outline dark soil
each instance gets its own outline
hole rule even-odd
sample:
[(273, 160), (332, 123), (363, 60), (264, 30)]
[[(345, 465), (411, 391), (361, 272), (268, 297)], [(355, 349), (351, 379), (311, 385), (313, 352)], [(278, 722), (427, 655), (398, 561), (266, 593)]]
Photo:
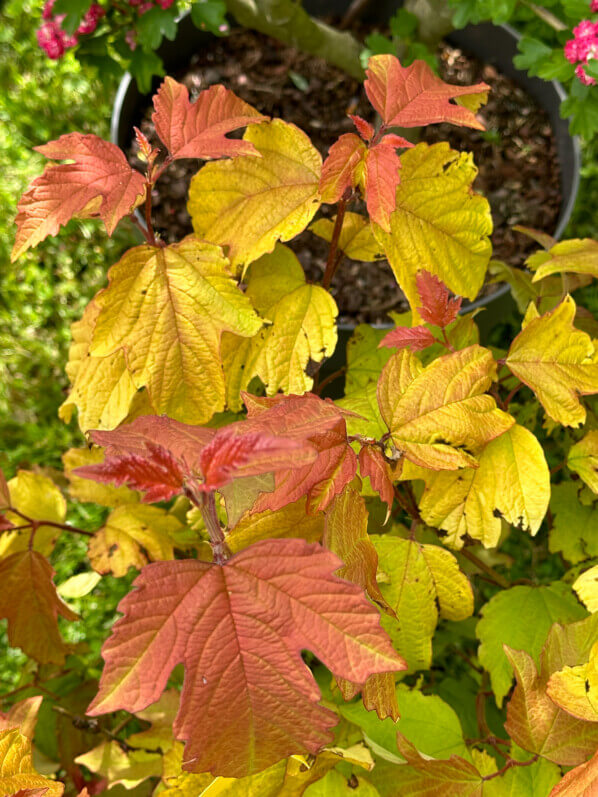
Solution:
[[(509, 229), (517, 223), (554, 233), (561, 203), (556, 145), (547, 116), (517, 85), (490, 67), (445, 44), (440, 53), (440, 72), (443, 79), (455, 84), (469, 84), (484, 81), (491, 86), (488, 104), (478, 112), (487, 130), (483, 132), (446, 125), (431, 125), (423, 130), (421, 140), (431, 143), (447, 140), (454, 149), (472, 152), (480, 173), (474, 187), (490, 200), (495, 227), (492, 239), (495, 258), (518, 266), (534, 246), (527, 238)], [(192, 98), (211, 84), (222, 83), (263, 113), (294, 123), (307, 132), (316, 148), (325, 156), (329, 147), (341, 134), (354, 129), (346, 113), (356, 113), (374, 123), (375, 115), (360, 84), (324, 61), (291, 49), (258, 33), (239, 28), (224, 39), (214, 39), (212, 46), (195, 55), (188, 71), (175, 77), (188, 86)], [(340, 322), (387, 322), (387, 311), (406, 309), (405, 300), (386, 261), (367, 263), (344, 260), (330, 288), (339, 306)], [(154, 200), (154, 225), (168, 242), (176, 241), (193, 230), (185, 207), (189, 183), (199, 164), (195, 160), (176, 161), (160, 180)], [(291, 243), (311, 282), (321, 280), (329, 246), (307, 230)], [(155, 139), (150, 108), (140, 126), (147, 136)], [(331, 216), (335, 208), (323, 205), (320, 213)], [(133, 150), (129, 158), (135, 162)]]

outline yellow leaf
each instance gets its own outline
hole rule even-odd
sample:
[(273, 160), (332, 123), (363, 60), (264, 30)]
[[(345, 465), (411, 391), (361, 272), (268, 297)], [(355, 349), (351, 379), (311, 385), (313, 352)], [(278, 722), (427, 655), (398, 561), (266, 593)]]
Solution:
[(214, 413), (224, 410), (225, 387), (220, 355), (220, 336), (226, 330), (245, 337), (253, 336), (261, 326), (261, 321), (229, 273), (227, 260), (219, 247), (189, 236), (180, 243), (165, 247), (138, 246), (128, 251), (109, 273), (110, 285), (93, 300), (100, 308), (89, 350), (96, 356), (107, 357), (122, 349), (137, 390), (146, 386), (156, 412), (190, 423), (200, 424), (208, 421)]
[(471, 616), (473, 609), (473, 594), (468, 579), (460, 570), (454, 556), (449, 552), (439, 548), (394, 536), (371, 536), (379, 556), (379, 568), (389, 579), (388, 584), (380, 580), (380, 589), (398, 619), (381, 614), (381, 624), (389, 635), (397, 652), (407, 661), (410, 671), (430, 667), (432, 655), (432, 640), (439, 615), (448, 619), (461, 620)]
[(511, 371), (534, 392), (550, 418), (563, 425), (578, 426), (586, 421), (586, 411), (577, 396), (598, 393), (598, 354), (590, 337), (584, 332), (575, 329), (573, 325), (576, 309), (575, 301), (568, 295), (555, 309), (538, 317), (526, 314), (526, 324), (511, 344), (506, 362)]
[(152, 724), (148, 730), (138, 732), (127, 737), (127, 744), (132, 747), (150, 749), (160, 748), (164, 752), (170, 750), (175, 744), (173, 726), (180, 702), (180, 693), (175, 688), (166, 689), (158, 701), (143, 710), (136, 712), (137, 717)]
[(577, 594), (579, 598), (589, 611), (593, 613), (598, 612), (598, 565), (595, 565), (580, 575), (573, 584), (573, 588)]
[(16, 729), (0, 730), (0, 797), (11, 797), (21, 790), (34, 789), (44, 790), (44, 797), (62, 797), (64, 790), (64, 785), (49, 779), (38, 774), (33, 767), (31, 748), (31, 741)]
[(554, 274), (568, 273), (585, 274), (598, 278), (598, 242), (591, 239), (572, 239), (557, 243), (548, 251), (540, 251), (532, 255), (527, 259), (526, 264), (534, 273), (532, 282), (536, 282)]
[(62, 459), (64, 466), (64, 472), (70, 483), (69, 491), (71, 498), (84, 502), (89, 502), (109, 507), (116, 507), (121, 505), (139, 502), (140, 494), (125, 486), (117, 487), (80, 477), (72, 472), (75, 468), (102, 463), (104, 459), (104, 451), (98, 447), (77, 449), (72, 448), (63, 454)]
[(149, 777), (160, 776), (162, 771), (162, 756), (158, 753), (150, 753), (140, 750), (125, 752), (116, 740), (102, 743), (88, 752), (75, 758), (75, 763), (82, 764), (91, 771), (107, 779), (111, 787), (121, 783), (126, 789), (132, 789)]
[(386, 434), (387, 430), (381, 415), (377, 395), (377, 383), (372, 381), (336, 402), (337, 406), (350, 411), (361, 417), (348, 417), (346, 420), (348, 435), (358, 434), (380, 440)]
[(294, 125), (277, 120), (267, 123), (248, 126), (243, 139), (251, 142), (262, 157), (244, 156), (212, 162), (203, 166), (191, 181), (188, 208), (196, 234), (206, 240), (228, 247), (228, 253), (234, 270), (241, 271), (262, 255), (272, 251), (276, 242), (290, 240), (306, 228), (320, 204), (318, 189), (322, 163), (321, 157), (305, 133)]
[(567, 465), (572, 471), (576, 472), (594, 493), (598, 493), (598, 431), (594, 430), (587, 433), (584, 438), (572, 446), (569, 451), (567, 457)]
[[(48, 477), (30, 471), (20, 470), (15, 477), (8, 482), (9, 492), (12, 506), (33, 520), (46, 520), (58, 523), (64, 523), (67, 509), (66, 500), (56, 485)], [(32, 529), (23, 518), (7, 510), (4, 516), (17, 527), (27, 526), (16, 531), (5, 531), (0, 536), (0, 559), (28, 548)], [(50, 554), (61, 531), (53, 526), (41, 525), (36, 530), (32, 548), (46, 557)]]
[(550, 497), (550, 475), (541, 445), (530, 431), (519, 425), (515, 425), (486, 446), (479, 458), (479, 468), (453, 472), (439, 472), (427, 471), (420, 475), (427, 482), (419, 507), (423, 518), (428, 525), (448, 532), (443, 541), (451, 547), (459, 549), (463, 546), (465, 535), (481, 542), (487, 548), (496, 547), (501, 531), (501, 516), (509, 523), (530, 532), (532, 536), (536, 534), (546, 513)]
[(378, 400), (382, 416), (390, 431), (393, 445), (409, 460), (418, 465), (438, 470), (477, 466), (474, 454), (486, 443), (504, 432), (514, 424), (514, 418), (496, 408), (493, 397), (484, 395), (496, 374), (496, 364), (489, 350), (476, 345), (440, 357), (424, 368), (415, 354), (406, 348), (393, 356), (385, 366), (378, 384)]
[(104, 526), (94, 535), (89, 544), (88, 555), (93, 568), (101, 574), (111, 573), (118, 577), (125, 575), (130, 566), (140, 570), (150, 561), (170, 560), (174, 558), (172, 535), (181, 528), (181, 524), (175, 516), (160, 508), (143, 504), (134, 504), (117, 508), (109, 515)]
[(591, 648), (589, 660), (586, 664), (575, 666), (567, 666), (557, 672), (552, 674), (548, 682), (546, 691), (551, 700), (568, 713), (579, 719), (590, 722), (598, 722), (598, 641)]
[(67, 600), (81, 598), (89, 594), (97, 585), (101, 579), (101, 575), (94, 571), (87, 571), (85, 572), (76, 574), (60, 584), (57, 588), (57, 592), (59, 596)]
[(229, 408), (236, 410), (241, 408), (240, 390), (246, 390), (253, 377), (258, 376), (266, 387), (268, 396), (274, 395), (281, 389), (284, 393), (303, 394), (312, 388), (314, 379), (305, 372), (310, 361), (317, 363), (332, 354), (337, 343), (336, 318), (338, 311), (335, 303), (329, 293), (319, 286), (306, 284), (303, 271), (295, 255), (286, 247), (278, 244), (272, 254), (266, 255), (252, 265), (249, 272), (247, 294), (257, 308), (272, 323), (247, 342), (230, 336), (223, 343), (223, 359), (227, 382), (227, 399)]
[[(346, 212), (338, 242), (338, 247), (349, 258), (360, 261), (371, 262), (382, 259), (384, 255), (379, 244), (374, 236), (368, 219), (356, 213)], [(311, 224), (309, 228), (311, 232), (331, 243), (336, 216), (331, 219), (321, 218)]]
[(446, 142), (433, 145), (421, 144), (401, 154), (401, 181), (396, 190), (396, 209), (390, 217), (390, 233), (386, 233), (376, 224), (372, 225), (374, 234), (384, 250), (398, 282), (409, 302), (414, 314), (413, 323), (417, 323), (417, 307), (420, 303), (416, 285), (416, 274), (423, 267), (437, 276), (456, 294), (475, 299), (482, 285), (492, 249), (489, 238), (492, 228), (490, 208), (486, 199), (473, 191), (471, 187), (478, 171), (470, 154), (453, 151)]
[(237, 553), (252, 544), (261, 540), (275, 538), (291, 538), (300, 537), (310, 542), (320, 541), (324, 530), (324, 515), (320, 512), (310, 515), (306, 514), (306, 501), (304, 498), (290, 504), (275, 512), (269, 511), (244, 516), (227, 534), (227, 543), (232, 553)]

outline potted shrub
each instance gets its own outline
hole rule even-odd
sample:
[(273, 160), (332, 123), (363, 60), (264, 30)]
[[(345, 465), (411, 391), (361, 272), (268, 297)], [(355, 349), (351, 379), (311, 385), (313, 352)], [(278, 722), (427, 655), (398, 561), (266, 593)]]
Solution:
[[(191, 104), (186, 87), (167, 77), (153, 100), (159, 151), (137, 132), (146, 174), (133, 170), (117, 147), (92, 135), (69, 134), (38, 149), (52, 161), (20, 200), (14, 259), (75, 216), (100, 217), (109, 233), (138, 207), (145, 207), (145, 243), (126, 252), (74, 328), (68, 372), (73, 386), (59, 413), (67, 421), (74, 412), (90, 444), (64, 454), (70, 498), (109, 508), (100, 530), (67, 522), (65, 497), (48, 474), (23, 472), (0, 485), (0, 615), (8, 620), (8, 637), (32, 662), (0, 720), (0, 765), (11, 789), (47, 789), (47, 794), (94, 794), (119, 783), (145, 792), (201, 794), (212, 786), (238, 793), (321, 795), (349, 789), (372, 795), (457, 793), (557, 795), (595, 789), (598, 730), (595, 688), (597, 626), (595, 556), (596, 433), (592, 430), (598, 381), (595, 324), (569, 294), (598, 274), (598, 243), (590, 240), (557, 242), (539, 231), (527, 231), (539, 244), (525, 271), (509, 271), (518, 303), (526, 309), (520, 329), (501, 351), (480, 346), (474, 312), (459, 317), (461, 300), (448, 289), (474, 297), (491, 257), (489, 203), (470, 188), (475, 172), (471, 158), (442, 143), (412, 145), (392, 129), (441, 121), (474, 126), (488, 87), (446, 85), (421, 61), (404, 68), (391, 54), (370, 59), (365, 89), (381, 120), (376, 128), (354, 115), (355, 132), (341, 135), (324, 162), (304, 131), (279, 119), (268, 119), (222, 86), (209, 88)], [(343, 400), (321, 399), (316, 367), (336, 345), (336, 304), (325, 287), (341, 264), (340, 252), (383, 247), (412, 308), (383, 339), (374, 329), (360, 335), (349, 361)], [(59, 596), (81, 599), (105, 573), (124, 580), (130, 567), (140, 571), (102, 650), (105, 665), (98, 688), (96, 660), (82, 646), (65, 644), (56, 617), (75, 624), (77, 615)], [(152, 186), (178, 158), (206, 159), (190, 189), (195, 233), (172, 245), (156, 237), (152, 225)], [(331, 241), (323, 285), (307, 284), (299, 261), (285, 243), (306, 228), (322, 202), (335, 205), (335, 217), (319, 232)], [(58, 779), (36, 773), (31, 761), (31, 740), (40, 703), (59, 715)], [(89, 564), (56, 590), (49, 558), (58, 535), (87, 537)], [(48, 709), (34, 744), (48, 751)], [(242, 139), (225, 135), (246, 127)]]

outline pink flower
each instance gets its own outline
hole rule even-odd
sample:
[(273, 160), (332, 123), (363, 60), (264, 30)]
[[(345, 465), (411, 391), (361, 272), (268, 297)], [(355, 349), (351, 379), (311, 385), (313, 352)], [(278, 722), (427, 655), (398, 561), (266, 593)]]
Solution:
[(140, 15), (143, 15), (153, 7), (153, 2), (149, 1), (150, 2), (144, 2), (139, 6), (138, 11)]
[(593, 14), (594, 13), (598, 12), (598, 0), (592, 0), (591, 4), (590, 5), (590, 10)]
[(170, 8), (174, 1), (175, 0), (157, 0), (158, 4), (163, 10), (168, 10), (166, 9)]
[(584, 68), (581, 64), (576, 67), (575, 73), (577, 77), (583, 85), (590, 86), (596, 85), (596, 79), (592, 77), (585, 72)]
[(579, 60), (578, 55), (578, 43), (576, 39), (572, 39), (567, 41), (564, 48), (564, 52), (565, 56), (570, 63), (574, 64)]
[(589, 20), (582, 20), (573, 30), (574, 37), (578, 39), (585, 36), (592, 36), (596, 33), (596, 28), (595, 23)]
[(91, 34), (96, 30), (99, 19), (105, 15), (105, 10), (98, 3), (93, 3), (84, 16), (77, 30), (77, 34)]
[(62, 32), (53, 20), (42, 25), (37, 31), (37, 38), (39, 46), (44, 50), (49, 58), (53, 60), (57, 60), (62, 57), (66, 49), (61, 34)]
[(44, 5), (42, 13), (42, 18), (45, 20), (50, 20), (53, 15), (52, 11), (55, 0), (48, 0)]

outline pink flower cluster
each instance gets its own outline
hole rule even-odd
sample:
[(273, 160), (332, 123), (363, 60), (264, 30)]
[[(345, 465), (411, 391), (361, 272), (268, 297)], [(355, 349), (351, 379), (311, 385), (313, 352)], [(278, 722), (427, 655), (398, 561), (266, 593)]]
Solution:
[[(573, 30), (574, 38), (566, 43), (564, 49), (565, 56), (570, 63), (577, 64), (575, 74), (584, 85), (591, 86), (596, 84), (596, 79), (587, 73), (584, 67), (590, 60), (598, 58), (598, 22), (593, 22), (589, 20), (583, 20)], [(592, 0), (590, 8), (591, 12), (598, 11), (598, 0)]]
[(67, 49), (76, 46), (79, 35), (92, 34), (95, 30), (99, 20), (105, 13), (104, 9), (97, 2), (92, 4), (84, 16), (76, 32), (70, 36), (61, 26), (66, 15), (56, 15), (52, 12), (55, 0), (47, 0), (43, 8), (42, 17), (44, 22), (36, 33), (39, 46), (45, 51), (49, 58), (56, 60), (61, 58)]
[[(137, 7), (140, 15), (144, 14), (154, 6), (154, 2), (151, 0), (129, 0), (129, 6)], [(156, 4), (164, 10), (166, 10), (173, 5), (174, 0), (156, 0)]]

